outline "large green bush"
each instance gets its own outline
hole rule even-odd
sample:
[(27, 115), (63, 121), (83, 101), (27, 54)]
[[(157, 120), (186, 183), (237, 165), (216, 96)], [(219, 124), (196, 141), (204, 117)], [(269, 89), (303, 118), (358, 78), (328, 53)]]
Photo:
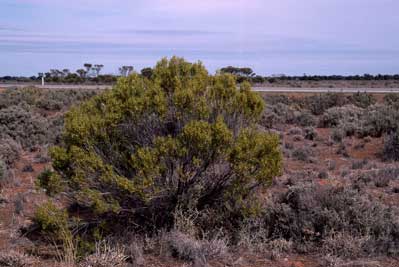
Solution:
[[(278, 136), (257, 131), (255, 125), (263, 112), (263, 99), (250, 90), (250, 85), (244, 82), (238, 90), (235, 78), (230, 75), (210, 76), (201, 63), (191, 64), (177, 57), (170, 60), (163, 59), (156, 65), (151, 79), (134, 74), (129, 77), (120, 79), (115, 87), (72, 109), (65, 117), (64, 145), (51, 150), (53, 167), (58, 176), (46, 175), (58, 179), (48, 179), (41, 184), (50, 192), (54, 188), (68, 196), (77, 211), (84, 210), (86, 215), (79, 220), (88, 224), (100, 225), (105, 219), (112, 220), (113, 224), (145, 223), (151, 227), (171, 224), (174, 209), (218, 210), (237, 215), (248, 214), (253, 211), (247, 200), (253, 197), (256, 189), (269, 185), (273, 177), (281, 173), (281, 158)], [(51, 185), (51, 181), (56, 181), (57, 185)]]

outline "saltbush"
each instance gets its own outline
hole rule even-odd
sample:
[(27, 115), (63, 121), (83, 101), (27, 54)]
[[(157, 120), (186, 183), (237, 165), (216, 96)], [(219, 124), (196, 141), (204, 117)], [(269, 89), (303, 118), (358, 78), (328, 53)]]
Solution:
[(39, 115), (33, 113), (27, 110), (20, 106), (11, 106), (0, 110), (0, 138), (10, 138), (21, 144), (24, 148), (30, 148), (36, 145), (45, 143), (52, 138), (52, 133), (49, 132), (49, 125), (47, 120)]
[(3, 92), (0, 92), (0, 109), (1, 109), (16, 105), (19, 105), (23, 103), (28, 105), (34, 107), (50, 111), (58, 111), (65, 108), (69, 107), (73, 104), (75, 104), (88, 99), (93, 96), (99, 91), (95, 90), (78, 90), (66, 89), (50, 90), (34, 88), (28, 88), (14, 89), (8, 89)]
[(325, 111), (323, 115), (320, 118), (319, 123), (320, 127), (331, 128), (331, 127), (335, 127), (348, 123), (355, 123), (359, 121), (360, 120), (363, 113), (363, 110), (359, 108), (354, 106), (349, 105), (347, 106), (337, 107), (333, 107)]
[[(346, 236), (346, 240), (340, 240), (341, 245), (350, 246), (351, 240), (362, 240), (355, 253), (366, 255), (399, 255), (399, 238), (398, 210), (380, 203), (365, 196), (356, 191), (341, 187), (308, 185), (300, 184), (289, 188), (287, 192), (275, 195), (265, 208), (263, 222), (259, 224), (259, 230), (266, 234), (265, 238), (271, 240), (282, 239), (293, 241), (296, 249), (300, 251), (318, 250), (319, 246), (324, 252), (326, 248), (319, 245), (333, 244), (335, 237), (340, 238)], [(350, 257), (359, 255), (346, 255)]]
[(7, 138), (3, 139), (0, 139), (0, 157), (4, 160), (6, 164), (11, 165), (20, 157), (21, 150), (21, 146), (16, 142), (13, 139)]
[(382, 105), (374, 105), (367, 109), (363, 116), (362, 124), (361, 126), (359, 136), (366, 136), (381, 137), (385, 133), (390, 133), (396, 129), (398, 125), (399, 118), (399, 114), (398, 110), (390, 106)]
[(334, 107), (339, 107), (344, 105), (348, 102), (342, 94), (334, 93), (329, 93), (325, 94), (321, 94), (308, 97), (304, 99), (302, 107), (309, 109), (314, 115), (320, 115), (324, 113), (327, 109)]
[(361, 108), (366, 108), (374, 104), (375, 104), (376, 101), (373, 95), (363, 92), (358, 92), (348, 97), (349, 102)]
[(7, 166), (5, 162), (0, 158), (0, 186), (4, 184), (6, 180), (8, 175), (7, 170)]
[(399, 136), (398, 131), (395, 131), (388, 136), (385, 141), (383, 151), (383, 157), (386, 161), (387, 160), (399, 161)]

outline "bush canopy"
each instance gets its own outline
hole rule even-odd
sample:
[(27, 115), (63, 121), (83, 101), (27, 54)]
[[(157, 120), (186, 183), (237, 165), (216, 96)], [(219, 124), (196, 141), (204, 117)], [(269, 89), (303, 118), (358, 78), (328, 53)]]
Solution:
[(79, 219), (88, 224), (99, 224), (109, 217), (114, 222), (127, 224), (133, 221), (142, 220), (147, 224), (164, 226), (169, 223), (176, 208), (203, 210), (216, 208), (234, 212), (248, 210), (248, 199), (253, 197), (254, 191), (270, 184), (273, 177), (280, 174), (282, 161), (278, 136), (259, 131), (255, 125), (265, 107), (262, 98), (252, 91), (248, 83), (243, 83), (237, 88), (235, 77), (228, 74), (210, 76), (201, 63), (189, 63), (181, 58), (174, 57), (169, 60), (165, 58), (158, 62), (150, 79), (136, 74), (120, 79), (115, 87), (70, 110), (66, 115), (62, 146), (52, 147), (51, 152), (54, 172), (40, 176), (44, 181), (38, 181), (51, 195), (61, 193), (68, 196), (75, 211), (86, 214)]

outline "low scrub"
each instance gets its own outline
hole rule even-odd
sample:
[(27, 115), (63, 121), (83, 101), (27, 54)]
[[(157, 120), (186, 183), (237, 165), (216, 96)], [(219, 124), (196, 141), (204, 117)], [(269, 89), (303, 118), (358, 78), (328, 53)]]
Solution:
[(373, 95), (363, 92), (358, 92), (354, 94), (353, 94), (348, 97), (348, 101), (352, 104), (361, 108), (366, 108), (376, 103), (376, 99), (373, 96)]
[(359, 121), (360, 120), (363, 113), (363, 110), (357, 107), (348, 105), (350, 106), (334, 107), (333, 107), (325, 111), (321, 117), (319, 123), (320, 127), (328, 128), (335, 127), (345, 124), (350, 123), (355, 123)]
[(0, 251), (0, 267), (28, 267), (32, 266), (36, 263), (37, 265), (38, 261), (38, 260), (34, 258), (28, 256), (22, 253), (13, 250), (10, 250), (6, 251)]
[(177, 231), (172, 231), (166, 235), (166, 240), (169, 245), (173, 255), (181, 259), (198, 263), (205, 263), (211, 259), (223, 257), (228, 254), (228, 249), (226, 241), (222, 239), (200, 240), (196, 239), (193, 237), (184, 233)]
[[(266, 239), (282, 239), (294, 241), (294, 246), (298, 251), (307, 252), (320, 249), (325, 252), (334, 253), (341, 256), (378, 255), (399, 255), (399, 237), (398, 210), (393, 207), (386, 206), (355, 191), (340, 187), (305, 185), (300, 184), (292, 187), (286, 192), (275, 196), (267, 205), (261, 226), (261, 231), (267, 234)], [(341, 253), (343, 249), (347, 249), (345, 253)]]
[(69, 107), (72, 105), (88, 99), (95, 95), (99, 91), (93, 90), (73, 90), (69, 89), (49, 90), (34, 88), (24, 88), (20, 89), (8, 89), (3, 92), (0, 92), (0, 109), (1, 109), (16, 105), (20, 105), (22, 103), (26, 104), (30, 106), (42, 109), (49, 111), (58, 111)]
[(79, 267), (111, 267), (109, 266), (116, 267), (127, 267), (128, 265), (127, 261), (128, 257), (124, 254), (124, 249), (118, 246), (112, 245), (104, 241), (96, 244), (95, 253), (85, 258), (79, 265)]
[(311, 162), (312, 160), (313, 152), (309, 147), (303, 146), (305, 147), (300, 147), (295, 149), (292, 153), (292, 157), (297, 160), (305, 162)]
[(383, 157), (386, 161), (387, 160), (399, 161), (399, 136), (398, 131), (396, 131), (387, 136), (384, 144), (383, 153)]
[(17, 160), (19, 159), (20, 155), (22, 149), (20, 145), (12, 139), (8, 138), (4, 138), (6, 139), (0, 139), (0, 157), (6, 164), (11, 165)]
[(0, 138), (10, 138), (21, 144), (25, 148), (31, 148), (37, 145), (42, 144), (50, 143), (57, 134), (52, 131), (54, 130), (50, 128), (50, 123), (44, 118), (39, 115), (34, 113), (27, 110), (21, 106), (11, 106), (0, 110)]
[(4, 186), (7, 182), (8, 174), (8, 170), (7, 165), (0, 157), (0, 186)]

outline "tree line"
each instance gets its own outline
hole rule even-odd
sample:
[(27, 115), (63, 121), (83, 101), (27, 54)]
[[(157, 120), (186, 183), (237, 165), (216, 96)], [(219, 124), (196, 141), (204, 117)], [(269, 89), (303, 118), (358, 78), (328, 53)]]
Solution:
[[(104, 64), (99, 64), (85, 63), (83, 67), (73, 72), (66, 68), (61, 70), (57, 69), (50, 69), (48, 72), (40, 73), (36, 76), (27, 77), (19, 76), (6, 76), (0, 77), (0, 82), (32, 82), (41, 81), (43, 76), (46, 82), (55, 83), (69, 83), (74, 84), (87, 83), (110, 84), (115, 83), (118, 77), (126, 77), (133, 73), (136, 73), (134, 67), (129, 65), (120, 67), (118, 75), (112, 74), (101, 74)], [(226, 66), (217, 71), (219, 73), (226, 73), (236, 75), (238, 84), (246, 81), (257, 84), (267, 83), (265, 82), (274, 83), (280, 81), (330, 81), (334, 80), (359, 81), (399, 80), (399, 74), (395, 74), (391, 75), (387, 74), (380, 74), (374, 75), (370, 74), (356, 75), (308, 75), (304, 74), (300, 76), (293, 76), (281, 74), (266, 76), (259, 75), (254, 72), (252, 68), (248, 67), (242, 67)], [(149, 67), (145, 67), (138, 73), (144, 77), (151, 78), (153, 73), (153, 69)]]

